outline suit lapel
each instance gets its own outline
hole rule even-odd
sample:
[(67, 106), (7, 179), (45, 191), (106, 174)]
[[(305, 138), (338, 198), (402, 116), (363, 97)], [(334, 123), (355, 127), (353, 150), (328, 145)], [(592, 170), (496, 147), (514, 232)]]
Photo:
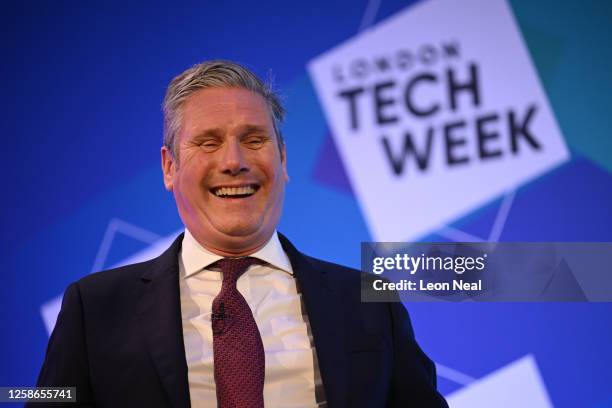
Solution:
[(147, 270), (141, 277), (141, 285), (138, 309), (139, 320), (149, 353), (172, 406), (184, 408), (190, 406), (190, 402), (186, 360), (184, 347), (180, 305), (178, 257), (182, 241), (182, 233), (174, 242), (170, 248), (153, 261), (153, 267)]
[(315, 344), (319, 367), (328, 405), (335, 407), (344, 407), (347, 403), (348, 378), (347, 333), (345, 326), (345, 317), (340, 295), (334, 290), (325, 271), (317, 267), (306, 257), (298, 251), (283, 235), (279, 234), (280, 241), (291, 262), (293, 270), (299, 286), (307, 312)]

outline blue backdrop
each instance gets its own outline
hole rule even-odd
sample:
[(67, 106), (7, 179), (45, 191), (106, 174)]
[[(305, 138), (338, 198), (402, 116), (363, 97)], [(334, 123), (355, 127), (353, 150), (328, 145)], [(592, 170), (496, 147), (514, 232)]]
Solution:
[[(290, 180), (281, 229), (305, 253), (358, 268), (359, 242), (371, 239), (342, 167), (306, 69), (306, 62), (356, 34), (367, 17), (375, 24), (411, 4), (396, 0), (370, 1), (321, 2), (204, 2), (188, 1), (176, 6), (166, 2), (10, 2), (0, 15), (2, 31), (2, 158), (6, 183), (1, 223), (3, 272), (1, 290), (0, 386), (34, 385), (48, 338), (41, 311), (42, 305), (60, 295), (69, 283), (95, 270), (105, 269), (181, 228), (172, 197), (163, 189), (159, 155), (162, 131), (160, 105), (168, 81), (185, 68), (204, 59), (225, 58), (243, 62), (265, 77), (272, 70), (276, 85), (286, 97), (288, 119), (284, 127), (287, 143)], [(476, 236), (488, 237), (502, 206), (509, 210), (499, 239), (509, 241), (612, 241), (612, 158), (611, 115), (612, 10), (608, 2), (515, 1), (510, 3), (571, 152), (571, 161), (517, 191), (511, 204), (500, 199), (460, 220), (452, 227)], [(534, 356), (550, 398), (557, 407), (612, 407), (612, 304), (418, 304), (408, 305), (419, 341), (428, 354), (448, 370), (440, 379), (440, 388), (446, 395), (528, 354)], [(428, 240), (448, 240), (448, 234), (423, 237)]]

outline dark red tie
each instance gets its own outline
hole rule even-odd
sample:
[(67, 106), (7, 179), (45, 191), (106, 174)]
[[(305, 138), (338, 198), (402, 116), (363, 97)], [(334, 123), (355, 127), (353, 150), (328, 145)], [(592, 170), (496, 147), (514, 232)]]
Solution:
[(238, 291), (236, 287), (237, 280), (251, 265), (264, 263), (256, 258), (248, 257), (241, 258), (225, 258), (218, 261), (213, 265), (219, 267), (223, 275), (222, 287), (219, 293), (213, 301), (212, 307), (213, 313), (212, 318), (214, 361), (217, 400), (219, 408), (264, 408), (263, 392), (265, 369), (265, 356), (261, 336), (249, 306), (244, 298)]

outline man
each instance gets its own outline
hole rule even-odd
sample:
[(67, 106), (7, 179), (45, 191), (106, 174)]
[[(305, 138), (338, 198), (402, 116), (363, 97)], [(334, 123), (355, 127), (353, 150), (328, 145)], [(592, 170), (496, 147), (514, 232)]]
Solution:
[(303, 255), (284, 237), (276, 232), (288, 179), (286, 149), (279, 128), (284, 111), (276, 95), (245, 67), (224, 60), (198, 64), (171, 80), (164, 102), (164, 143), (161, 154), (165, 188), (172, 192), (186, 229), (164, 254), (150, 261), (92, 275), (68, 286), (38, 381), (38, 386), (76, 386), (79, 404), (106, 407), (135, 406), (152, 407), (316, 407), (446, 407), (445, 401), (436, 391), (435, 367), (416, 344), (407, 313), (400, 303), (360, 303), (360, 272)]

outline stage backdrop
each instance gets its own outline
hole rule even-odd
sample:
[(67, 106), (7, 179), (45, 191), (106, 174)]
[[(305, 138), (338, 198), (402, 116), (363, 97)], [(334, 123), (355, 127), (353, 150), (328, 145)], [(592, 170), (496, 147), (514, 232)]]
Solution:
[[(187, 67), (204, 59), (223, 58), (242, 62), (273, 81), (284, 96), (289, 116), (284, 126), (290, 179), (280, 230), (307, 254), (359, 268), (359, 242), (375, 240), (474, 241), (612, 241), (612, 162), (611, 113), (612, 11), (608, 2), (585, 1), (423, 0), (415, 3), (392, 0), (316, 2), (160, 2), (33, 2), (5, 5), (2, 15), (2, 159), (6, 185), (3, 196), (0, 368), (0, 386), (33, 386), (66, 285), (92, 272), (156, 255), (182, 228), (171, 195), (163, 189), (159, 153), (162, 131), (160, 105), (168, 80)], [(612, 407), (612, 305), (603, 303), (507, 304), (408, 304), (418, 340), (438, 366), (439, 386), (454, 407)]]

